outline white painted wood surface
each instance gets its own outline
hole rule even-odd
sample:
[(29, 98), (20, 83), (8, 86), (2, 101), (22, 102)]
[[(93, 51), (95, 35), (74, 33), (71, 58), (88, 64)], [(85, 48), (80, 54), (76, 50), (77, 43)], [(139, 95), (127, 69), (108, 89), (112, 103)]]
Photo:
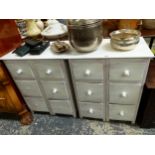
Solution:
[(113, 104), (109, 104), (109, 118), (112, 120), (119, 120), (132, 121), (134, 120), (134, 116), (136, 111), (136, 107), (135, 109), (136, 106), (132, 105), (125, 105)]
[[(36, 111), (49, 112), (53, 115), (57, 113), (60, 114), (72, 115), (76, 118), (76, 113), (74, 105), (69, 82), (67, 71), (67, 67), (65, 61), (61, 60), (34, 60), (36, 61), (30, 60), (20, 60), (16, 61), (15, 59), (13, 60), (5, 60), (4, 62), (6, 65), (13, 78), (30, 109), (33, 111)], [(49, 69), (51, 70), (50, 74), (46, 74)], [(16, 72), (20, 70), (21, 70), (20, 75)]]
[[(148, 68), (149, 60), (154, 57), (154, 56), (143, 38), (140, 38), (140, 42), (136, 48), (136, 49), (127, 52), (117, 51), (111, 48), (110, 43), (110, 39), (103, 39), (102, 43), (96, 51), (89, 53), (79, 53), (72, 49), (70, 53), (65, 54), (55, 54), (49, 46), (41, 55), (27, 55), (23, 57), (19, 57), (15, 54), (10, 53), (0, 58), (2, 60), (6, 63), (13, 77), (21, 91), (24, 97), (31, 97), (31, 102), (34, 97), (43, 97), (48, 109), (51, 114), (59, 113), (66, 114), (71, 114), (76, 117), (72, 96), (72, 92), (70, 80), (68, 74), (68, 70), (70, 70), (78, 108), (79, 110), (80, 117), (84, 117), (99, 118), (105, 120), (126, 120), (135, 122), (135, 120), (143, 86)], [(69, 62), (70, 68), (67, 68), (66, 63), (65, 59)], [(123, 98), (121, 102), (120, 98), (120, 92)], [(31, 92), (27, 90), (31, 87)], [(98, 93), (93, 97), (93, 93)], [(43, 109), (42, 104), (39, 109)], [(86, 92), (88, 96), (85, 95)], [(68, 108), (69, 105), (70, 111)]]
[(97, 118), (105, 120), (104, 119), (104, 108), (103, 103), (98, 103), (84, 102), (79, 102), (80, 113), (81, 115), (79, 116), (84, 117)]
[(25, 100), (27, 104), (32, 111), (36, 111), (41, 112), (39, 111), (45, 112), (49, 112), (49, 111), (43, 98), (35, 97), (24, 97)]
[(141, 84), (137, 83), (110, 83), (109, 86), (109, 90), (110, 88), (109, 92), (110, 96), (109, 95), (110, 103), (121, 104), (136, 104), (138, 103), (138, 99), (140, 95), (140, 91), (142, 88)]
[(109, 74), (111, 82), (112, 81), (120, 81), (131, 82), (129, 81), (134, 82), (142, 82), (143, 78), (143, 75), (145, 71), (146, 66), (147, 68), (147, 63), (148, 59), (144, 58), (146, 59), (124, 59), (126, 60), (120, 59), (114, 59), (116, 60), (110, 59), (110, 66), (109, 64), (110, 69)]
[[(22, 57), (17, 56), (16, 54), (12, 54), (12, 52), (11, 52), (4, 56), (0, 58), (0, 60), (13, 60), (11, 59), (20, 60), (24, 60), (29, 59), (27, 60), (34, 59), (94, 59), (113, 58), (150, 58), (154, 57), (154, 56), (150, 50), (144, 39), (141, 36), (139, 44), (137, 46), (134, 50), (125, 52), (119, 51), (114, 50), (111, 46), (110, 43), (110, 39), (104, 39), (99, 47), (96, 51), (89, 53), (80, 53), (71, 48), (71, 52), (62, 54), (57, 54), (52, 51), (50, 47), (50, 46), (40, 55), (33, 55), (27, 54), (26, 56)], [(66, 42), (68, 42), (67, 40)], [(52, 45), (52, 42), (51, 43)]]
[(73, 110), (71, 105), (72, 103), (68, 100), (49, 100), (50, 105), (53, 111), (53, 113), (58, 114), (63, 114), (72, 115), (73, 114)]
[(92, 83), (80, 82), (76, 82), (77, 91), (78, 99), (79, 101), (90, 102), (103, 102), (104, 98), (104, 91), (103, 93), (104, 84), (102, 83)]

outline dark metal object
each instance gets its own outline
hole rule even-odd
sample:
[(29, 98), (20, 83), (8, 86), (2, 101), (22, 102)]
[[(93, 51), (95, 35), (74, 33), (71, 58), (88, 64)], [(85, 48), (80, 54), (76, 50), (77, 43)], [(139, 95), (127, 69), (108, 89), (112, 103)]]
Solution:
[(88, 52), (95, 51), (98, 47), (102, 41), (103, 36), (102, 29), (102, 20), (86, 20), (82, 19), (80, 20), (74, 20), (68, 21), (68, 25), (69, 37), (70, 42), (73, 47), (74, 48), (79, 52)]

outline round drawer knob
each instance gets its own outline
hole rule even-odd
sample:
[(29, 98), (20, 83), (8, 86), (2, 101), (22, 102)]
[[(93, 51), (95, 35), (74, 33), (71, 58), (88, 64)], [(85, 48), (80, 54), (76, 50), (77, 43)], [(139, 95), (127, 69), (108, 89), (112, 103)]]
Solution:
[(120, 116), (124, 116), (124, 111), (120, 111), (119, 115), (120, 113)]
[(53, 72), (52, 71), (51, 69), (47, 69), (46, 72), (47, 75), (49, 75)]
[(19, 75), (23, 73), (23, 70), (21, 69), (19, 69), (15, 72)]
[(85, 75), (88, 76), (91, 74), (91, 70), (87, 69), (86, 68)]
[(130, 71), (128, 70), (124, 70), (124, 76), (129, 77), (130, 75)]
[(57, 88), (53, 88), (52, 93), (55, 94), (59, 91), (58, 90)]
[(87, 93), (88, 96), (91, 96), (93, 92), (90, 90), (88, 90)]
[(126, 98), (127, 96), (127, 92), (123, 91), (121, 94), (121, 97)]
[(90, 114), (93, 114), (94, 112), (93, 108), (90, 108), (89, 111)]

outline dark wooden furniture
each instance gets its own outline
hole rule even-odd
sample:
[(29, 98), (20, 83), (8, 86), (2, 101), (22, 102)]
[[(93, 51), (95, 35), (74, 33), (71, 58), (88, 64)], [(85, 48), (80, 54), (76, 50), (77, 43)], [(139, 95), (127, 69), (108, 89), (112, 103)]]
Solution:
[(22, 40), (18, 30), (17, 26), (15, 22), (15, 20), (9, 19), (0, 19), (0, 57), (8, 53), (12, 50), (17, 49), (15, 48), (19, 47), (22, 42)]
[(149, 46), (151, 50), (155, 37), (155, 30), (149, 30), (140, 28), (140, 32), (141, 31), (143, 37), (146, 38), (150, 38), (150, 41)]
[(146, 82), (145, 87), (144, 87), (142, 96), (137, 117), (137, 123), (141, 126), (139, 127), (148, 128), (155, 127), (155, 60), (152, 60), (150, 64), (148, 73)]
[(9, 73), (6, 68), (2, 61), (0, 61), (0, 112), (13, 113), (17, 114), (20, 118), (20, 122), (24, 125), (27, 125), (31, 123), (32, 121), (32, 115), (25, 103), (21, 95), (12, 79), (9, 74)]

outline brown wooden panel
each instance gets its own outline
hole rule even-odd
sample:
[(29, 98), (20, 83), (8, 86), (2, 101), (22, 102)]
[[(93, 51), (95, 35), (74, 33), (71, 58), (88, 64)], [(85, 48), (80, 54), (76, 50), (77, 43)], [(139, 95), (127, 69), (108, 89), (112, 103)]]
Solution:
[(0, 112), (16, 113), (17, 114), (21, 117), (21, 123), (24, 124), (30, 124), (32, 121), (32, 116), (22, 97), (15, 84), (5, 66), (3, 62), (0, 62)]
[(0, 57), (4, 55), (14, 49), (18, 47), (19, 47), (22, 42), (21, 36), (20, 35), (16, 24), (14, 20), (8, 19), (0, 19)]

